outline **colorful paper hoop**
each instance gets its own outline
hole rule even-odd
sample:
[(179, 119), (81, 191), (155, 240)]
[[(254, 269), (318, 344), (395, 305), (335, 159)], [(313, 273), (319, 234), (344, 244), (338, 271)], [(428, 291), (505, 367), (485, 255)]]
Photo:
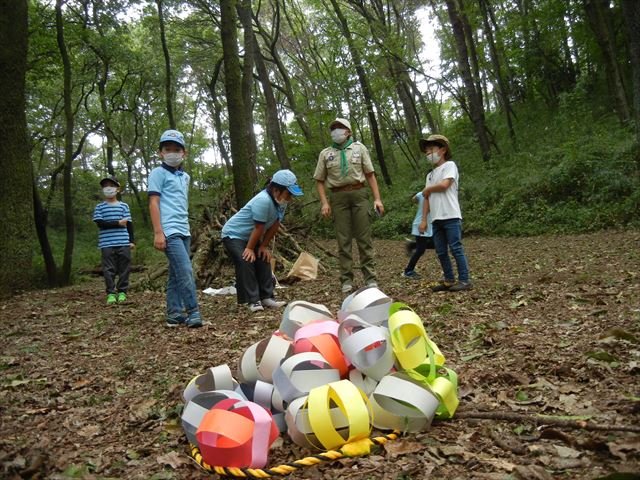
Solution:
[(407, 432), (421, 431), (428, 428), (440, 404), (439, 400), (425, 384), (417, 381), (405, 373), (398, 372), (386, 376), (379, 382), (370, 398), (374, 416), (373, 424), (376, 428), (385, 429), (395, 429)]
[(351, 314), (355, 314), (364, 319), (369, 323), (373, 325), (385, 325), (389, 317), (389, 311), (392, 301), (390, 298), (376, 287), (363, 287), (346, 297), (338, 314), (338, 320), (341, 321)]
[(319, 353), (313, 352), (294, 354), (284, 361), (281, 366), (274, 371), (273, 378), (274, 385), (282, 398), (283, 402), (288, 403), (297, 398), (308, 394), (311, 389), (323, 385), (340, 380), (340, 374), (338, 370), (333, 368)]
[(214, 406), (221, 401), (227, 399), (246, 400), (243, 396), (237, 392), (225, 390), (205, 392), (196, 395), (185, 405), (181, 417), (181, 423), (188, 439), (193, 444), (198, 445), (196, 434), (198, 428), (207, 412)]
[(339, 341), (344, 354), (356, 368), (369, 377), (379, 380), (393, 369), (395, 360), (389, 334), (386, 328), (370, 324), (355, 314), (351, 314), (341, 322), (338, 332)]
[(196, 435), (203, 458), (208, 464), (230, 467), (239, 467), (248, 466), (252, 468), (261, 468), (266, 465), (268, 452), (270, 446), (278, 436), (278, 429), (269, 412), (264, 408), (253, 402), (228, 399), (218, 403), (206, 414), (198, 428)]
[(293, 339), (297, 330), (301, 327), (311, 322), (321, 320), (333, 320), (333, 316), (329, 310), (324, 305), (301, 301), (295, 301), (288, 304), (283, 313), (282, 320), (279, 327), (279, 331), (285, 334), (291, 339)]
[[(347, 380), (342, 380), (315, 388), (310, 391), (305, 404), (308, 414), (309, 423), (314, 434), (324, 449), (333, 449), (354, 441), (367, 438), (371, 430), (372, 418), (372, 411), (367, 396), (353, 384)], [(348, 430), (346, 437), (341, 434), (334, 424), (331, 406), (332, 401), (346, 419)]]
[(210, 368), (204, 373), (193, 378), (188, 384), (183, 393), (183, 398), (186, 404), (194, 397), (200, 393), (217, 390), (235, 390), (239, 383), (233, 378), (231, 370), (227, 364), (223, 364), (215, 367)]
[(349, 363), (340, 347), (338, 336), (338, 332), (339, 324), (333, 320), (327, 321), (316, 321), (303, 326), (296, 331), (294, 342), (294, 350), (295, 354), (314, 351), (320, 353), (329, 363), (334, 368), (339, 370), (341, 378), (346, 378), (349, 368)]
[(288, 358), (293, 352), (293, 345), (291, 341), (275, 334), (270, 337), (252, 345), (244, 352), (239, 361), (238, 372), (238, 377), (242, 383), (254, 383), (258, 380), (268, 382), (272, 382), (273, 371), (279, 366), (282, 360)]

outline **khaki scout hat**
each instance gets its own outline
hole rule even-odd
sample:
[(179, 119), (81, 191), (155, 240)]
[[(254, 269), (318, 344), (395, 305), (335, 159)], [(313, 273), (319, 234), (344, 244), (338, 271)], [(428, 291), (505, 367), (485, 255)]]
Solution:
[(336, 118), (330, 125), (330, 130), (334, 128), (335, 125), (340, 125), (345, 127), (349, 130), (352, 131), (350, 122), (346, 119), (342, 118)]
[(419, 147), (421, 152), (424, 152), (427, 146), (431, 144), (435, 144), (441, 147), (446, 146), (447, 150), (445, 154), (445, 159), (448, 160), (452, 157), (449, 141), (445, 136), (437, 134), (433, 134), (435, 135), (431, 135), (426, 139), (421, 139), (419, 142)]

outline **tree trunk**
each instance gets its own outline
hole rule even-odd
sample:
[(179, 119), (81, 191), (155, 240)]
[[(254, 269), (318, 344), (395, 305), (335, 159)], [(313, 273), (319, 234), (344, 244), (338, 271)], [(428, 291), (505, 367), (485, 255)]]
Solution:
[(62, 4), (65, 0), (56, 0), (56, 23), (57, 43), (63, 63), (63, 85), (64, 113), (65, 122), (64, 143), (63, 197), (66, 236), (61, 275), (59, 281), (60, 285), (68, 285), (71, 280), (72, 257), (75, 239), (75, 227), (73, 213), (72, 185), (73, 147), (74, 123), (74, 115), (72, 107), (71, 68), (70, 60), (64, 38), (64, 23), (62, 13)]
[(225, 86), (229, 124), (230, 143), (233, 160), (233, 173), (237, 207), (240, 208), (249, 201), (253, 193), (254, 185), (252, 180), (255, 176), (255, 170), (252, 174), (248, 146), (248, 128), (245, 122), (240, 65), (237, 41), (236, 20), (236, 0), (220, 0), (221, 19), (220, 30), (224, 59)]
[(490, 161), (490, 148), (482, 103), (475, 86), (470, 67), (464, 32), (457, 5), (455, 0), (446, 0), (447, 8), (456, 44), (458, 64), (465, 88), (466, 94), (469, 104), (469, 110), (475, 133), (481, 150), (482, 156), (484, 161)]
[(265, 63), (256, 40), (256, 66), (265, 99), (266, 111), (266, 126), (267, 132), (273, 143), (274, 149), (281, 168), (286, 169), (290, 169), (290, 163), (283, 140), (277, 109), (277, 104), (276, 100)]
[(109, 71), (109, 60), (106, 58), (101, 58), (102, 66), (100, 77), (97, 83), (98, 87), (100, 105), (104, 124), (104, 129), (106, 140), (105, 150), (106, 152), (106, 168), (109, 175), (115, 175), (115, 171), (113, 167), (113, 157), (114, 145), (113, 136), (111, 128), (110, 113), (108, 110), (106, 95), (106, 87)]
[(480, 98), (481, 105), (484, 104), (479, 63), (476, 46), (476, 41), (472, 31), (471, 26), (465, 11), (463, 0), (458, 0), (458, 11), (460, 20), (462, 25), (470, 62), (473, 79), (477, 94)]
[(617, 58), (615, 35), (611, 26), (611, 15), (608, 0), (583, 0), (586, 14), (590, 25), (593, 31), (603, 57), (605, 70), (611, 94), (613, 97), (616, 111), (621, 122), (624, 123), (628, 122), (630, 118), (630, 113), (623, 82), (623, 76)]
[(637, 0), (622, 0), (622, 10), (625, 23), (627, 40), (630, 58), (632, 77), (632, 83), (634, 115), (637, 141), (640, 147), (640, 2)]
[(237, 0), (236, 4), (237, 14), (243, 29), (244, 56), (242, 66), (242, 90), (245, 120), (248, 138), (248, 152), (250, 165), (253, 176), (251, 180), (253, 187), (257, 182), (257, 143), (254, 128), (254, 88), (255, 84), (254, 79), (254, 67), (255, 63), (256, 49), (253, 30), (251, 8), (251, 0)]
[(509, 89), (503, 75), (501, 66), (500, 59), (494, 38), (492, 29), (489, 22), (488, 6), (487, 4), (489, 0), (479, 0), (479, 3), (481, 11), (489, 48), (490, 56), (493, 67), (496, 80), (499, 100), (505, 116), (511, 141), (515, 143), (515, 133), (512, 120), (512, 111), (509, 96)]
[(174, 117), (173, 102), (172, 73), (169, 50), (167, 45), (165, 31), (165, 26), (163, 10), (163, 0), (156, 0), (158, 15), (160, 32), (160, 36), (165, 63), (165, 92), (167, 115), (170, 129), (176, 129), (176, 123)]
[(361, 60), (360, 53), (355, 46), (347, 21), (342, 12), (338, 4), (337, 0), (331, 0), (331, 3), (338, 18), (342, 32), (347, 42), (358, 77), (367, 109), (371, 132), (374, 142), (377, 160), (378, 160), (385, 184), (389, 186), (393, 184), (387, 170), (375, 112), (374, 109), (371, 89)]
[(31, 273), (33, 242), (33, 203), (32, 165), (30, 159), (25, 110), (25, 76), (27, 68), (28, 20), (28, 4), (26, 0), (0, 0), (0, 92), (0, 137), (0, 168), (3, 172), (0, 178), (0, 189), (4, 206), (0, 213), (0, 222), (3, 226), (0, 233), (0, 297), (6, 296), (15, 290), (28, 288), (31, 283)]
[(48, 216), (47, 210), (43, 207), (39, 193), (34, 178), (32, 185), (33, 201), (35, 225), (37, 235), (39, 242), (47, 276), (47, 282), (50, 287), (57, 285), (57, 266), (52, 251), (47, 232)]

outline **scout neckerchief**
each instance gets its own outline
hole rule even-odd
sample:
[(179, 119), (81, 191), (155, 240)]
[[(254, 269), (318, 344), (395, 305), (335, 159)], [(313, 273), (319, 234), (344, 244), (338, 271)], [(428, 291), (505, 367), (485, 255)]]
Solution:
[(333, 143), (332, 147), (339, 150), (341, 155), (341, 162), (340, 166), (341, 170), (341, 176), (344, 177), (347, 175), (348, 169), (348, 165), (346, 157), (346, 148), (352, 144), (353, 142), (352, 138), (350, 138), (341, 146), (336, 143)]

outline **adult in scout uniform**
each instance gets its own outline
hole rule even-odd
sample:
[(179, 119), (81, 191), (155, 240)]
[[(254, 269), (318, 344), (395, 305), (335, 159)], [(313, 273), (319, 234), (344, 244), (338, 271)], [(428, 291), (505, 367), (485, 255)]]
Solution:
[[(343, 293), (349, 293), (353, 288), (353, 280), (352, 239), (356, 240), (365, 286), (377, 286), (374, 265), (370, 221), (371, 209), (365, 184), (368, 183), (374, 197), (374, 208), (379, 215), (384, 214), (384, 206), (381, 200), (374, 169), (367, 148), (361, 143), (352, 139), (350, 121), (337, 117), (330, 125), (331, 138), (333, 142), (332, 146), (325, 149), (320, 153), (314, 176), (321, 203), (321, 215), (327, 219), (333, 212), (333, 217), (339, 253), (340, 275)], [(331, 193), (329, 201), (326, 192), (327, 186)]]

